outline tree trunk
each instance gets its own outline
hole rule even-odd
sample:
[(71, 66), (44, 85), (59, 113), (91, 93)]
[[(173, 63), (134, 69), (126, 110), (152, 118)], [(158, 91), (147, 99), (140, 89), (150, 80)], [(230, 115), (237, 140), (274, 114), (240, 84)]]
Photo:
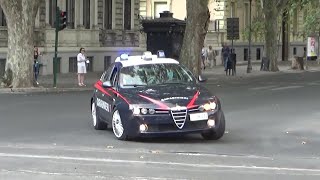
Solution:
[(33, 63), (34, 35), (34, 30), (35, 18), (40, 4), (40, 0), (0, 0), (0, 4), (3, 10), (6, 17), (7, 22), (8, 34), (8, 49), (6, 65), (6, 70), (5, 74), (6, 84), (14, 88), (21, 87), (29, 87), (33, 86)]
[(278, 59), (278, 43), (277, 39), (278, 31), (278, 20), (277, 22), (278, 16), (278, 11), (276, 6), (274, 6), (274, 0), (265, 0), (264, 3), (265, 24), (266, 33), (265, 38), (265, 50), (266, 56), (270, 61), (270, 66), (269, 66), (271, 71), (279, 71), (277, 59)]
[(284, 8), (288, 1), (289, 0), (261, 0), (262, 2), (262, 6), (265, 17), (265, 49), (264, 54), (270, 61), (270, 70), (273, 71), (279, 71), (278, 64), (278, 43), (277, 39), (278, 35), (278, 21), (279, 13), (282, 12), (283, 8)]
[(289, 25), (289, 14), (288, 10), (285, 10), (282, 15), (282, 61), (288, 61), (289, 55), (289, 30), (290, 32)]
[(187, 11), (186, 30), (185, 30), (183, 43), (180, 55), (179, 61), (186, 66), (198, 77), (201, 73), (201, 51), (204, 44), (205, 37), (208, 29), (208, 25), (210, 18), (210, 14), (208, 8), (208, 0), (186, 0)]

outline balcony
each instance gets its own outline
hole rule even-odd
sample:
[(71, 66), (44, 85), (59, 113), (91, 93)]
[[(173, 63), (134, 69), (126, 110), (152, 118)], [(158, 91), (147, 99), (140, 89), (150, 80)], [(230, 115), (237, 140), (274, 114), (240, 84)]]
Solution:
[[(70, 47), (81, 47), (79, 46), (88, 47), (98, 47), (100, 46), (99, 41), (99, 30), (93, 29), (85, 29), (79, 28), (77, 29), (65, 29), (59, 32), (58, 43), (59, 46)], [(45, 35), (44, 45), (47, 47), (54, 47), (55, 45), (55, 29), (51, 28), (48, 28), (44, 30), (44, 37)]]
[(114, 30), (101, 30), (101, 36), (100, 34), (101, 42), (102, 46), (107, 47), (139, 47), (139, 32), (134, 30), (128, 30), (116, 29)]

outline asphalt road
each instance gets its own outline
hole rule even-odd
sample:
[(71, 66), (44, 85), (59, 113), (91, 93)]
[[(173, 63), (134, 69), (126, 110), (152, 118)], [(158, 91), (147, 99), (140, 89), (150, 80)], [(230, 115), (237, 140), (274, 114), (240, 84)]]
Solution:
[(91, 124), (89, 99), (92, 92), (87, 92), (52, 94), (0, 94), (0, 179), (148, 179), (260, 179), (320, 179), (320, 111), (320, 73), (303, 73), (282, 74), (275, 76), (267, 76), (242, 79), (238, 77), (229, 77), (223, 81), (210, 81), (205, 84), (220, 97), (226, 117), (226, 134), (220, 141), (204, 141), (200, 135), (191, 135), (184, 137), (174, 137), (150, 139), (142, 139), (126, 142), (116, 140), (111, 131), (95, 131)]

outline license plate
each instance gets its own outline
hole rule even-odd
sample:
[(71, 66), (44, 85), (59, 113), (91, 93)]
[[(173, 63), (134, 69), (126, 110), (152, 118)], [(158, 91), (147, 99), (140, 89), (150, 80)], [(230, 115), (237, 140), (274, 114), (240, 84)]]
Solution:
[(194, 121), (207, 120), (208, 118), (208, 113), (206, 112), (202, 112), (204, 113), (198, 113), (190, 114), (190, 121)]

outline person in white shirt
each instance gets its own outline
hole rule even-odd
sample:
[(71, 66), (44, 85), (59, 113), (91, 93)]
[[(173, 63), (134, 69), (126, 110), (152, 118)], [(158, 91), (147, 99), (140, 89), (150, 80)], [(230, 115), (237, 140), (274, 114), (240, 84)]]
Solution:
[(210, 64), (210, 68), (213, 68), (213, 66), (216, 66), (216, 54), (215, 50), (213, 50), (211, 45), (210, 45), (208, 50), (207, 51), (207, 60), (208, 60)]
[(84, 54), (85, 53), (85, 49), (84, 48), (80, 48), (80, 51), (78, 55), (77, 56), (77, 60), (78, 76), (78, 85), (81, 86), (87, 86), (84, 83), (84, 76), (87, 72), (86, 67), (86, 62), (87, 60)]

